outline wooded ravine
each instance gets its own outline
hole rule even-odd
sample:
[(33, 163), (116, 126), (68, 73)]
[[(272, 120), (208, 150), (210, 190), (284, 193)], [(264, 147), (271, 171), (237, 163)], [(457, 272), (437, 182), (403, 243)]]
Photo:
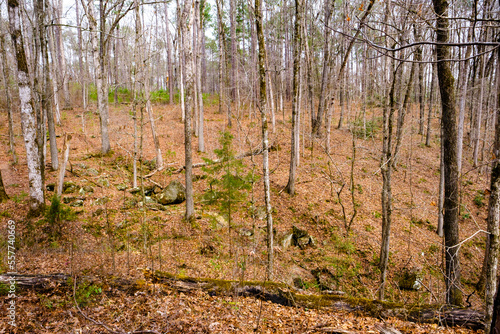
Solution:
[(0, 217), (0, 332), (26, 333), (500, 333), (500, 298), (497, 294), (500, 206), (500, 84), (499, 3), (488, 0), (472, 2), (418, 1), (215, 0), (158, 1), (10, 0), (0, 4), (0, 90)]

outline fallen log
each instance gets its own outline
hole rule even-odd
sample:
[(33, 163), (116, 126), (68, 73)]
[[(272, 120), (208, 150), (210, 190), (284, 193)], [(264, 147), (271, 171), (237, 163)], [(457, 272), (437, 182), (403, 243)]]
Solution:
[[(238, 160), (240, 160), (246, 157), (259, 155), (263, 153), (263, 147), (259, 147), (257, 148), (238, 155), (233, 159)], [(204, 167), (209, 165), (221, 163), (224, 159), (217, 159), (215, 160), (214, 160), (210, 163), (205, 162), (192, 164), (192, 168), (197, 168)], [(172, 173), (176, 174), (182, 172), (185, 168), (185, 166), (182, 166), (172, 172)], [(269, 151), (272, 151), (277, 150), (277, 147), (273, 144), (272, 143), (269, 147)]]
[[(116, 277), (103, 277), (85, 276), (78, 279), (78, 283), (83, 282), (100, 285), (105, 293), (111, 293), (114, 289), (132, 294), (138, 291), (153, 289), (163, 291), (174, 291), (189, 293), (202, 290), (211, 295), (224, 295), (252, 297), (282, 305), (294, 307), (340, 310), (345, 310), (351, 312), (357, 312), (380, 319), (395, 317), (420, 323), (435, 323), (448, 326), (461, 326), (477, 330), (484, 328), (484, 313), (468, 308), (456, 308), (439, 305), (405, 305), (398, 303), (335, 295), (324, 295), (304, 294), (300, 291), (283, 283), (271, 282), (225, 280), (205, 278), (196, 278), (155, 271), (143, 270), (144, 279), (131, 279)], [(72, 277), (66, 274), (58, 273), (59, 274), (42, 275), (4, 274), (0, 275), (0, 285), (9, 286), (13, 277), (19, 291), (31, 289), (43, 292), (58, 289), (72, 289)]]

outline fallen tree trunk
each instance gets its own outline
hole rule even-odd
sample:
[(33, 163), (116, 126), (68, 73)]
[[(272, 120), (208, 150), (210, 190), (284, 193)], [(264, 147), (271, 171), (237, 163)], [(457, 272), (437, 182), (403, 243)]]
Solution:
[[(78, 282), (92, 283), (101, 286), (104, 292), (110, 292), (114, 289), (130, 293), (142, 290), (153, 288), (157, 291), (168, 291), (175, 290), (179, 292), (188, 293), (202, 290), (211, 295), (227, 295), (252, 297), (286, 306), (309, 308), (324, 308), (336, 310), (346, 310), (352, 312), (359, 312), (377, 318), (384, 318), (395, 317), (421, 323), (436, 323), (447, 326), (461, 326), (477, 330), (484, 328), (484, 314), (476, 310), (447, 307), (439, 305), (405, 305), (397, 303), (334, 295), (310, 295), (303, 294), (283, 283), (251, 281), (224, 280), (205, 278), (195, 278), (175, 275), (157, 271), (143, 270), (145, 280), (137, 280), (113, 277), (96, 277), (86, 276), (78, 279)], [(0, 284), (10, 285), (11, 278), (14, 278), (19, 290), (33, 289), (42, 292), (62, 288), (72, 289), (71, 276), (66, 274), (38, 275), (5, 275), (0, 275)]]
[[(261, 147), (254, 149), (238, 155), (235, 158), (235, 160), (239, 160), (250, 156), (255, 156), (259, 155), (263, 153), (263, 149), (264, 148)], [(203, 167), (214, 164), (218, 164), (218, 163), (222, 162), (222, 159), (217, 159), (210, 163), (205, 162), (201, 163), (198, 163), (192, 164), (192, 168), (198, 168)], [(173, 171), (172, 173), (178, 173), (182, 172), (185, 168), (185, 166), (183, 166)], [(273, 144), (272, 143), (269, 147), (269, 151), (277, 150), (277, 147)]]

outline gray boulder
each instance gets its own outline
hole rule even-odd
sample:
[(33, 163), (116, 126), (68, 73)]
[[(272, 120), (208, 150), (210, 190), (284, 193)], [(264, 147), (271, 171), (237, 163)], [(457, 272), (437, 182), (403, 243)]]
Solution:
[(186, 193), (185, 188), (178, 180), (174, 180), (159, 194), (157, 196), (157, 200), (160, 204), (165, 205), (175, 204), (182, 203), (186, 198)]

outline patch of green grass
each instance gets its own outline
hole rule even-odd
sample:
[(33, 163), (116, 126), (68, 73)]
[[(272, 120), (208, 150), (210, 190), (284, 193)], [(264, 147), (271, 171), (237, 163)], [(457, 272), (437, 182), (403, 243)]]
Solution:
[(331, 240), (332, 244), (336, 250), (340, 253), (351, 254), (355, 252), (356, 248), (353, 242), (351, 241), (349, 237), (344, 237), (341, 235), (335, 233), (331, 235)]
[(375, 217), (373, 218), (377, 218), (377, 219), (382, 217), (382, 214), (380, 212), (376, 211), (375, 211), (371, 214)]
[(478, 190), (476, 195), (473, 201), (475, 205), (479, 208), (483, 207), (485, 204), (484, 202), (485, 198), (484, 191), (480, 190)]
[(1, 217), (10, 218), (11, 216), (9, 212), (7, 211), (1, 211), (0, 214)]
[(21, 193), (17, 195), (15, 194), (11, 196), (12, 200), (17, 203), (20, 203), (29, 196), (28, 195), (26, 192), (22, 191)]

